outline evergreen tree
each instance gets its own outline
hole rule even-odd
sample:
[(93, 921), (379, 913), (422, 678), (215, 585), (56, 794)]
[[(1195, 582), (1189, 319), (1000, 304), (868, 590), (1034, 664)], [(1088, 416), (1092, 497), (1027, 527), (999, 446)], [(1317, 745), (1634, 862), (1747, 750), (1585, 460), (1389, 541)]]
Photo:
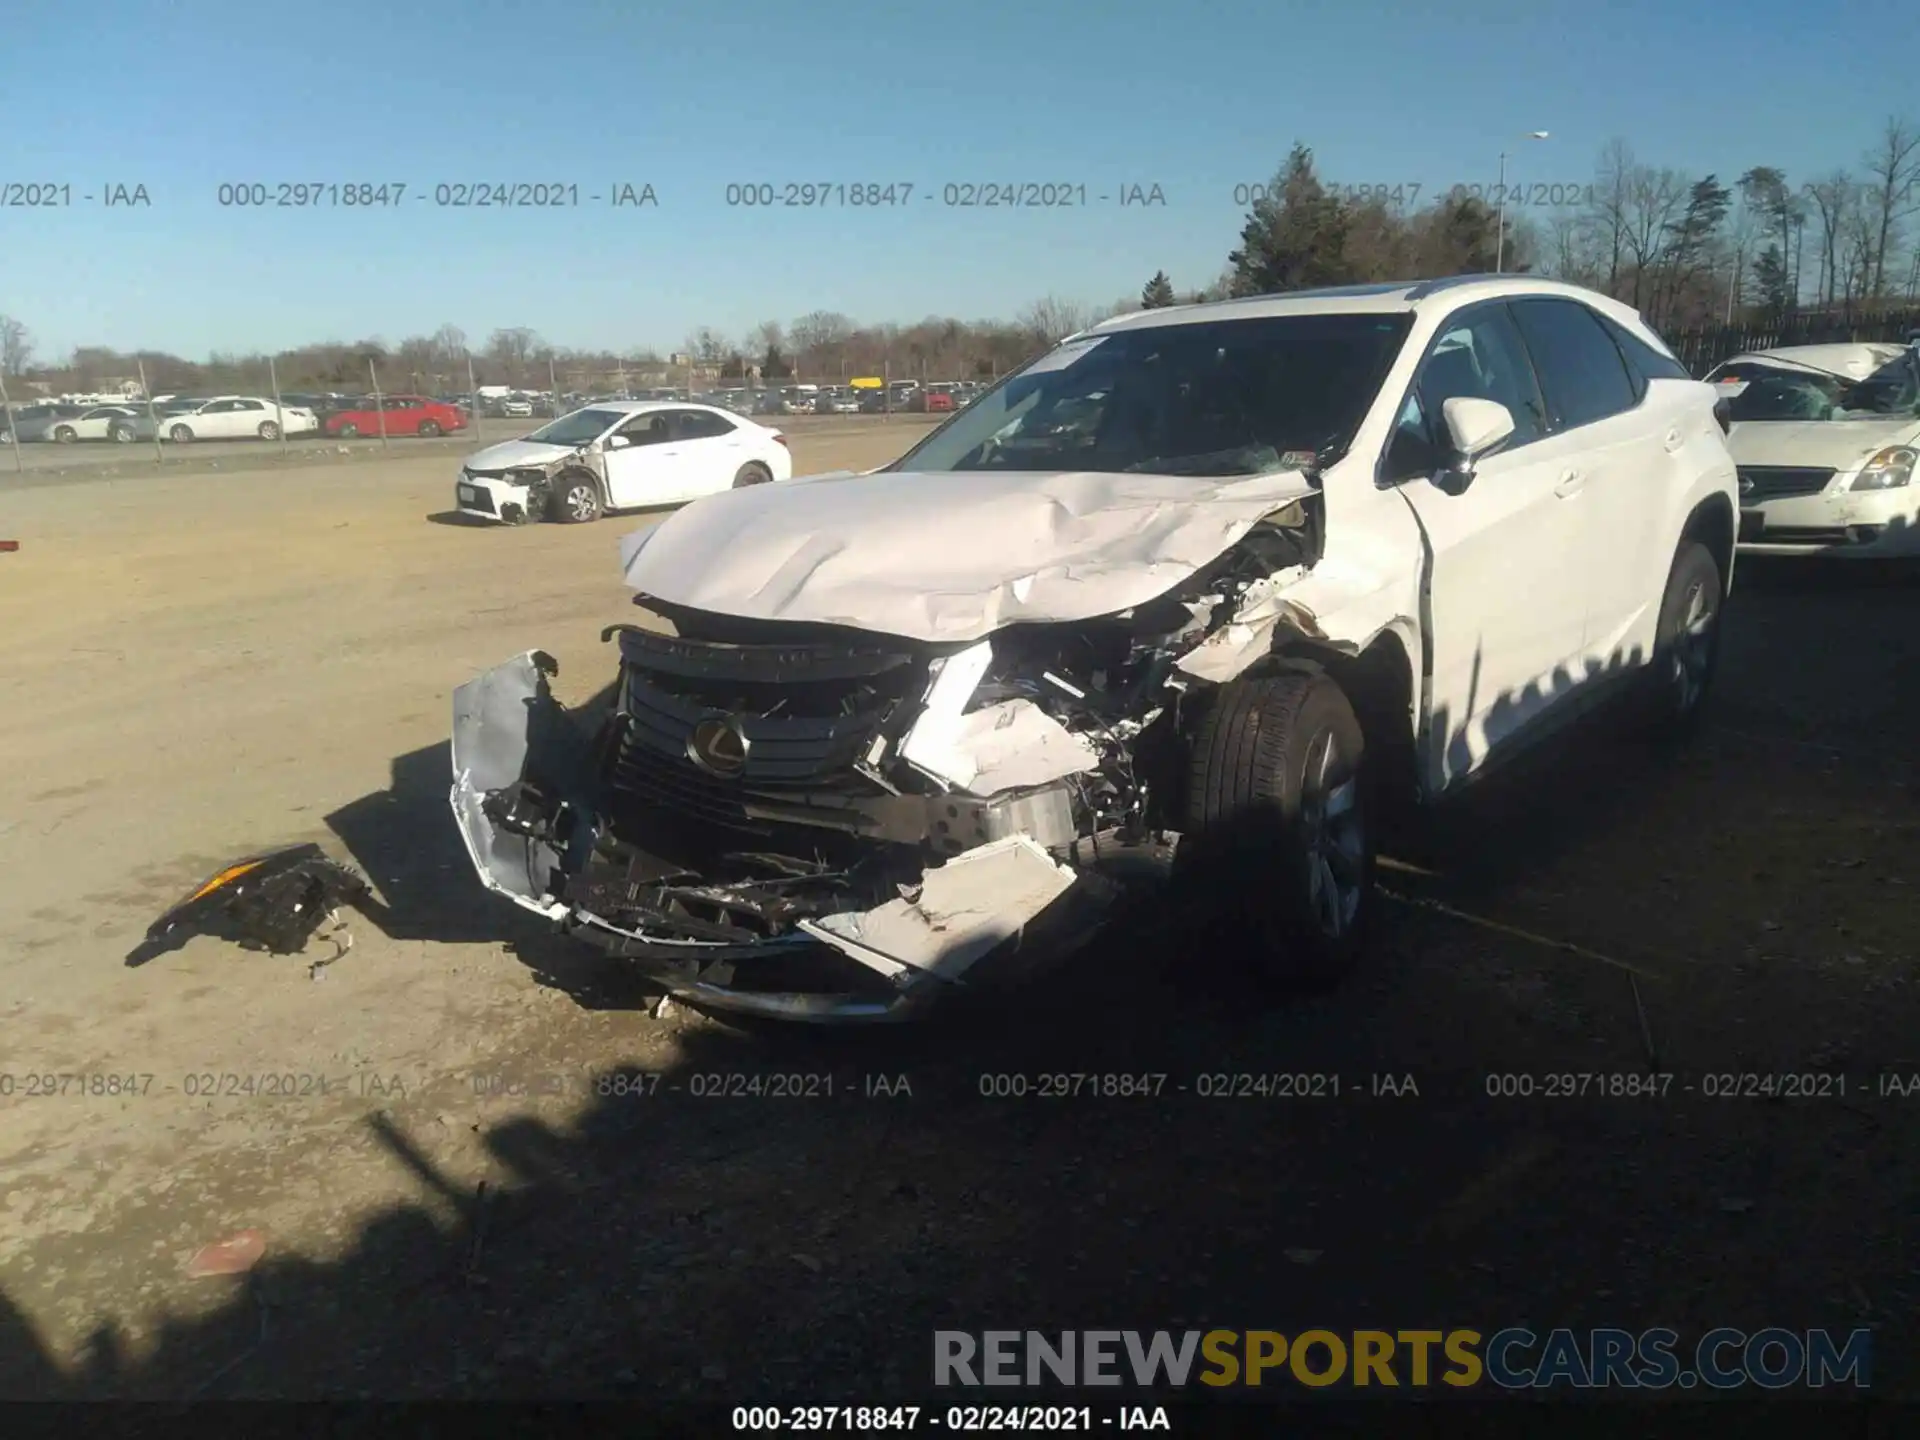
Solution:
[(1283, 169), (1253, 206), (1241, 232), (1241, 245), (1229, 255), (1234, 295), (1243, 296), (1347, 283), (1352, 277), (1345, 249), (1350, 222), (1344, 202), (1325, 188), (1314, 169), (1311, 150), (1296, 143)]
[(1169, 307), (1176, 303), (1174, 291), (1169, 278), (1162, 269), (1156, 273), (1143, 289), (1141, 297), (1142, 307), (1148, 309)]

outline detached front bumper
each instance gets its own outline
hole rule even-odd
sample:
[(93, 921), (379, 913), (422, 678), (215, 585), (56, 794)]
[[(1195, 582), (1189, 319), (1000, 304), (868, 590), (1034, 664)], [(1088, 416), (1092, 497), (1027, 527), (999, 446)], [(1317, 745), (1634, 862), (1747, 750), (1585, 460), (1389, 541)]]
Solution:
[(456, 508), (460, 514), (497, 523), (522, 524), (540, 518), (532, 509), (535, 504), (530, 485), (499, 478), (462, 475), (455, 483)]
[[(923, 869), (917, 883), (882, 892), (849, 887), (844, 901), (798, 907), (785, 898), (807, 883), (688, 873), (626, 844), (619, 879), (608, 881), (606, 805), (594, 743), (549, 693), (552, 658), (534, 650), (479, 676), (454, 692), (451, 806), (482, 885), (608, 954), (632, 960), (645, 975), (679, 998), (722, 1009), (790, 1020), (844, 1024), (907, 1019), (949, 995), (990, 955), (1061, 952), (1093, 923), (1087, 906), (1105, 904), (1106, 884), (1057, 862), (1027, 834), (1006, 834)], [(702, 923), (668, 915), (663, 899), (656, 923), (646, 918), (655, 896), (717, 897), (734, 906), (761, 904), (769, 916), (793, 916), (782, 931), (751, 940), (692, 938)], [(622, 920), (605, 918), (618, 906)]]

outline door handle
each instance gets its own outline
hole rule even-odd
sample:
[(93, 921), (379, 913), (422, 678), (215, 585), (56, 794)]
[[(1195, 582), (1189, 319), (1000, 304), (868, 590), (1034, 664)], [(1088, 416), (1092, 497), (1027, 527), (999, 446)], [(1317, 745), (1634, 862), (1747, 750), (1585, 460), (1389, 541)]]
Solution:
[(1585, 477), (1579, 470), (1569, 469), (1563, 473), (1553, 489), (1556, 497), (1565, 498), (1574, 494), (1584, 487)]

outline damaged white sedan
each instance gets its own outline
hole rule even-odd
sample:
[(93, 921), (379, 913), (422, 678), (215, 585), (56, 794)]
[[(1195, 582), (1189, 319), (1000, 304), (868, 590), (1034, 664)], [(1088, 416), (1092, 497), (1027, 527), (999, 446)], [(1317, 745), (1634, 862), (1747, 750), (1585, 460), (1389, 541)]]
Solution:
[(1745, 553), (1837, 559), (1875, 559), (1920, 556), (1920, 485), (1914, 472), (1920, 463), (1920, 350), (1883, 343), (1853, 343), (1780, 348), (1732, 357), (1705, 377), (1726, 398), (1732, 429), (1729, 445), (1739, 467), (1741, 512), (1738, 548)]
[(1127, 878), (1114, 861), (1171, 854), (1173, 883), (1199, 885), (1243, 927), (1245, 960), (1281, 982), (1337, 980), (1353, 962), (1372, 906), (1373, 816), (1388, 789), (1434, 799), (1627, 680), (1656, 730), (1684, 733), (1711, 680), (1735, 539), (1735, 474), (1709, 387), (1692, 380), (1632, 311), (1601, 296), (1534, 278), (1465, 277), (1156, 310), (1103, 322), (1013, 375), (884, 470), (733, 491), (700, 500), (623, 544), (625, 575), (650, 623), (609, 626), (620, 659), (613, 705), (591, 734), (550, 695), (551, 657), (532, 651), (465, 684), (454, 696), (452, 808), (482, 883), (697, 1002), (795, 1019), (896, 1019), (985, 976), (1019, 976), (1085, 930)]

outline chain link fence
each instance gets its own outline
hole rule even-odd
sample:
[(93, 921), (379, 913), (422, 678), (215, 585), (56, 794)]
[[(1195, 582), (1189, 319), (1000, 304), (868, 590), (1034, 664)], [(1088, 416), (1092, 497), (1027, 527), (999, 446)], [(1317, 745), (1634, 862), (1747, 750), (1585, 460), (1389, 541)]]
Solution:
[(475, 358), (427, 369), (368, 357), (363, 368), (329, 367), (316, 380), (310, 364), (288, 377), (273, 357), (196, 366), (187, 379), (136, 360), (132, 375), (97, 377), (89, 389), (57, 389), (49, 382), (0, 381), (0, 443), (10, 447), (16, 472), (29, 468), (25, 451), (44, 445), (84, 450), (146, 446), (160, 466), (197, 441), (264, 441), (285, 453), (322, 443), (391, 445), (403, 441), (447, 439), (486, 443), (523, 434), (538, 423), (600, 400), (674, 400), (716, 404), (754, 418), (785, 416), (903, 416), (955, 409), (998, 376), (941, 376), (924, 363), (882, 361), (878, 366), (790, 364), (769, 378), (757, 368), (705, 365), (679, 357), (670, 366), (584, 367), (557, 359), (513, 365)]

